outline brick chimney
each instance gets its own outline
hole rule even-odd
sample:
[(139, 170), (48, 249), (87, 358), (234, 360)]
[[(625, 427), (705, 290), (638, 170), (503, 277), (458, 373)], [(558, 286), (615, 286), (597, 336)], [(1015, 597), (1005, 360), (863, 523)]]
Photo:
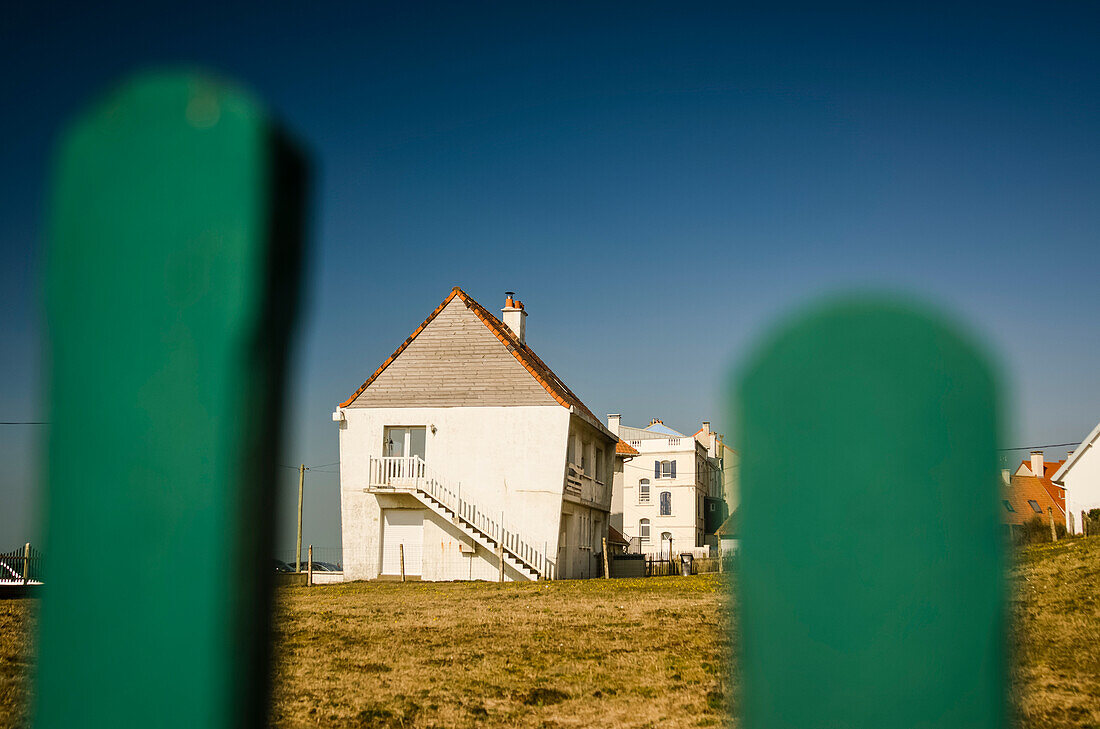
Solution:
[(1044, 461), (1044, 452), (1040, 450), (1031, 451), (1030, 458), (1031, 464), (1030, 468), (1034, 476), (1042, 478), (1045, 474)]
[(505, 306), (502, 310), (502, 318), (503, 322), (513, 333), (517, 338), (521, 344), (525, 344), (525, 320), (527, 315), (522, 303), (514, 298), (514, 292), (506, 292)]

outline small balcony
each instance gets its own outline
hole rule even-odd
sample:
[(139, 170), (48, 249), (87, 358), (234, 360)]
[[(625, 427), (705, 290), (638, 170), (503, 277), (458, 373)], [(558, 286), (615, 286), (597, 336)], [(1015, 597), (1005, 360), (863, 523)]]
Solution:
[(383, 492), (394, 491), (414, 491), (422, 487), (425, 482), (431, 478), (425, 461), (417, 456), (406, 457), (371, 457), (369, 461), (369, 470), (367, 490)]

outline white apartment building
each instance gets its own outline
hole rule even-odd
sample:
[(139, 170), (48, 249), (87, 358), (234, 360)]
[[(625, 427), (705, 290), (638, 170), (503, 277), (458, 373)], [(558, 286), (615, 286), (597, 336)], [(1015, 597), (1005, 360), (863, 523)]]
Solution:
[(699, 432), (702, 438), (683, 434), (655, 420), (643, 428), (622, 425), (620, 415), (608, 415), (608, 429), (640, 453), (624, 463), (622, 473), (616, 473), (612, 491), (611, 524), (631, 540), (631, 550), (649, 554), (670, 554), (718, 544), (713, 533), (726, 517), (722, 494), (721, 471), (717, 460), (707, 452), (713, 442), (708, 423)]

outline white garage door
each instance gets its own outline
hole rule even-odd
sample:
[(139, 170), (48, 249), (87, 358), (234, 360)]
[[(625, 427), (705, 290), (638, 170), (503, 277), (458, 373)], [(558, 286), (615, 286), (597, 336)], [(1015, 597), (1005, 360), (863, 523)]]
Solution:
[(422, 510), (400, 509), (389, 509), (384, 511), (383, 548), (382, 575), (401, 575), (401, 547), (403, 545), (405, 574), (418, 576), (422, 574), (423, 514)]

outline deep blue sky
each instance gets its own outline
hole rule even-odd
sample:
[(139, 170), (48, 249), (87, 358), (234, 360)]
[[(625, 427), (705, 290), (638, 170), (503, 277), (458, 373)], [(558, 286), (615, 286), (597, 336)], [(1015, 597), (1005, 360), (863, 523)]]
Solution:
[[(888, 14), (876, 6), (760, 12), (700, 3), (625, 3), (615, 6), (452, 3), (441, 8), (315, 4), (257, 9), (42, 8), (6, 8), (0, 45), (4, 113), (0, 117), (0, 420), (41, 420), (41, 322), (36, 291), (50, 147), (65, 119), (125, 74), (148, 66), (185, 64), (214, 69), (253, 88), (308, 147), (318, 169), (307, 299), (295, 353), (285, 463), (337, 461), (337, 435), (329, 415), (456, 284), (494, 310), (510, 288), (528, 305), (529, 341), (596, 413), (621, 412), (629, 424), (657, 417), (685, 431), (705, 419), (729, 431), (723, 386), (727, 371), (776, 317), (821, 293), (866, 285), (909, 291), (955, 313), (979, 333), (1005, 365), (1012, 446), (1080, 440), (1100, 418), (1098, 310), (1100, 306), (1100, 15), (1093, 4), (1006, 6), (970, 11), (948, 6)], [(0, 550), (36, 536), (36, 427), (0, 427)], [(309, 474), (305, 541), (326, 547), (339, 545), (336, 474)], [(293, 546), (293, 515), (280, 520), (280, 544)], [(297, 474), (287, 469), (281, 487), (292, 500)]]

